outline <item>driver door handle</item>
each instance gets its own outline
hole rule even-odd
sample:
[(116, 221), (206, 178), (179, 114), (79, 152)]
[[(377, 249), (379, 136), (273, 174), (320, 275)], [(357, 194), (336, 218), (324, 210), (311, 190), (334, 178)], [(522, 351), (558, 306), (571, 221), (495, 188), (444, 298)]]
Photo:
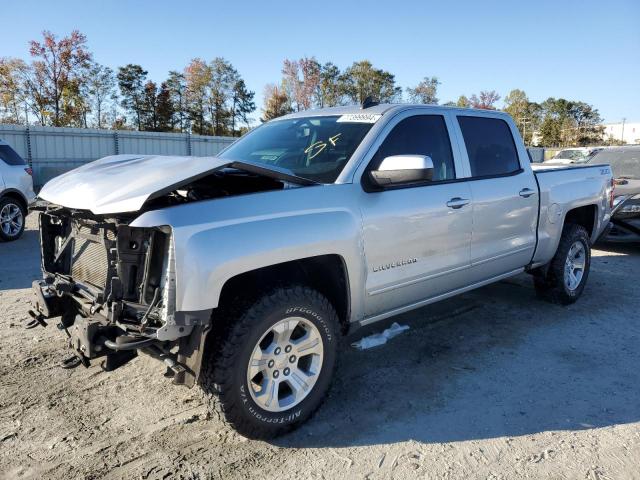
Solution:
[(471, 202), (469, 201), (471, 200), (467, 199), (458, 197), (454, 197), (447, 202), (447, 207), (454, 209), (459, 209)]
[(520, 196), (524, 198), (527, 198), (535, 194), (536, 193), (535, 190), (533, 190), (529, 188), (523, 188), (519, 193)]

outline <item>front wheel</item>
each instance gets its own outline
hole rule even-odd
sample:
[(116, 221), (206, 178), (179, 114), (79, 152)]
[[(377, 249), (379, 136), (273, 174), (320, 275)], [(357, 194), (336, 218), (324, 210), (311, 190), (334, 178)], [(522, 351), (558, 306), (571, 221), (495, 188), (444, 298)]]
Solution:
[(303, 287), (279, 288), (262, 297), (235, 318), (227, 319), (229, 327), (223, 332), (218, 347), (211, 350), (203, 368), (200, 383), (205, 393), (210, 394), (210, 404), (213, 410), (222, 413), (222, 418), (241, 434), (250, 438), (270, 438), (292, 430), (310, 417), (320, 405), (329, 387), (337, 356), (339, 325), (336, 313), (329, 301), (314, 290)]
[(555, 303), (566, 305), (576, 302), (584, 290), (590, 269), (591, 253), (589, 235), (584, 227), (574, 224), (566, 224), (563, 230), (561, 240), (555, 255), (549, 265), (546, 274), (541, 273), (534, 275), (534, 283), (537, 291), (540, 296)]

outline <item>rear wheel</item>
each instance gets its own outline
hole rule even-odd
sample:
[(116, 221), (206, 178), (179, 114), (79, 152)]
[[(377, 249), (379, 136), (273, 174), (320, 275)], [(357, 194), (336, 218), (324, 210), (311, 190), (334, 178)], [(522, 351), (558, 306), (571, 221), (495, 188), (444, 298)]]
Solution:
[(17, 201), (12, 198), (4, 198), (0, 200), (0, 239), (4, 241), (10, 241), (18, 239), (23, 233), (25, 225), (26, 212), (24, 207)]
[(209, 349), (209, 356), (203, 368), (200, 383), (205, 393), (210, 394), (210, 406), (213, 411), (221, 414), (222, 418), (241, 434), (251, 438), (270, 438), (284, 433), (298, 426), (310, 417), (320, 405), (329, 387), (336, 361), (339, 327), (337, 316), (334, 309), (327, 299), (314, 290), (302, 287), (280, 288), (263, 296), (244, 311), (226, 321), (230, 326), (223, 331), (217, 348)]
[(566, 305), (573, 303), (580, 297), (586, 284), (590, 268), (591, 254), (589, 235), (584, 227), (574, 224), (566, 224), (558, 248), (554, 257), (550, 263), (546, 272), (534, 275), (534, 283), (537, 291), (540, 296), (555, 303)]

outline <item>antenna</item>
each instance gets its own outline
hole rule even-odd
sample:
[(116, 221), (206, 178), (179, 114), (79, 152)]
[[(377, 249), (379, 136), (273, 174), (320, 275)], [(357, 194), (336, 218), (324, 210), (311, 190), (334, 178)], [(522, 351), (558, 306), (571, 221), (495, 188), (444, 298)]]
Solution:
[(375, 106), (379, 104), (380, 103), (371, 96), (367, 96), (364, 100), (361, 105), (361, 109), (366, 109), (370, 107)]

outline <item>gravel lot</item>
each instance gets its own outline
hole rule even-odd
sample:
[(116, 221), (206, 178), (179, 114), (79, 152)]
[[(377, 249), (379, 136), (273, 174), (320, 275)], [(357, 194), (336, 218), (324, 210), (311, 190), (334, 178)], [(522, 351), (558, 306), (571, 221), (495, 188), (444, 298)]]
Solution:
[(582, 300), (572, 307), (560, 307), (537, 301), (529, 278), (524, 275), (394, 319), (412, 329), (379, 348), (361, 352), (350, 348), (344, 351), (331, 394), (316, 416), (297, 432), (270, 443), (245, 440), (207, 416), (198, 391), (172, 386), (163, 375), (163, 366), (145, 356), (108, 375), (97, 364), (88, 369), (64, 370), (57, 365), (65, 355), (63, 335), (54, 328), (25, 330), (20, 325), (27, 316), (30, 282), (39, 276), (36, 222), (32, 215), (23, 239), (0, 247), (0, 478), (70, 479), (75, 478), (277, 478), (497, 478), (640, 479), (640, 260), (640, 247), (604, 246), (595, 251), (589, 282)]

